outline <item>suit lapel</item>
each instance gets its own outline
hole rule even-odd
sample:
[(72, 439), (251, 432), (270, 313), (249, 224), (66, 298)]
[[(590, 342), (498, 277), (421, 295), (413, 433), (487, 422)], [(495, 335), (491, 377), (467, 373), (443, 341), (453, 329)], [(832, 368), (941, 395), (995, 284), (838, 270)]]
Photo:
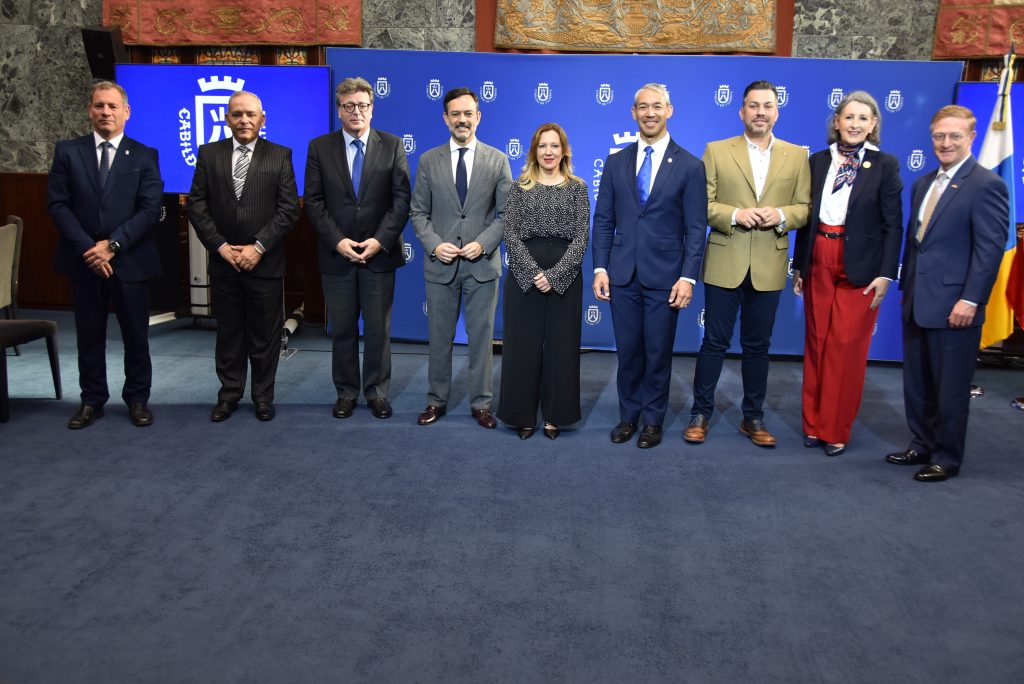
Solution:
[(637, 172), (636, 163), (639, 151), (639, 142), (637, 142), (617, 154), (625, 155), (626, 162), (624, 168), (624, 172), (627, 177), (631, 190), (631, 194), (637, 206), (640, 207), (639, 191), (637, 185)]
[[(470, 178), (464, 208), (468, 208), (477, 194), (481, 183), (480, 179), (484, 170), (488, 167), (490, 159), (489, 153), (478, 140), (474, 153), (475, 157), (473, 163), (473, 172)], [(452, 185), (454, 190), (454, 178)]]
[[(832, 162), (830, 149), (826, 154), (816, 156), (813, 160), (812, 177), (813, 181), (812, 194), (812, 198), (817, 202), (819, 210), (822, 203), (823, 203), (825, 182), (828, 171), (828, 167)], [(818, 221), (817, 213), (810, 219), (816, 222)]]
[(857, 175), (854, 181), (848, 203), (848, 207), (853, 206), (859, 196), (867, 185), (875, 183), (876, 181), (878, 169), (878, 152), (873, 150), (867, 149), (865, 152), (864, 158), (857, 171)]
[[(973, 158), (969, 158), (957, 172), (952, 179), (948, 181), (945, 189), (939, 198), (924, 237), (926, 241), (934, 232), (934, 228), (937, 226), (943, 211), (955, 198), (960, 188), (967, 180), (976, 163)], [(938, 170), (936, 173), (931, 175), (932, 181), (937, 176)]]
[[(455, 187), (454, 178), (451, 166), (451, 152), (447, 142), (443, 149), (443, 153), (437, 156), (435, 163), (435, 177), (443, 179), (443, 184), (447, 191), (455, 207), (463, 207), (460, 201)], [(477, 170), (476, 163), (482, 161), (480, 154), (474, 161), (474, 170)], [(469, 189), (467, 189), (467, 205), (470, 198)], [(479, 142), (477, 148), (477, 153), (481, 153)]]
[(98, 158), (94, 144), (94, 137), (90, 133), (88, 136), (81, 138), (81, 143), (79, 150), (82, 162), (97, 194), (100, 192), (99, 177)]
[(348, 192), (351, 197), (355, 198), (355, 194), (351, 179), (351, 174), (347, 159), (347, 152), (344, 135), (342, 131), (338, 131), (330, 138), (331, 148), (330, 158), (336, 174), (340, 179), (342, 187)]
[[(762, 191), (759, 199), (767, 196), (774, 181), (778, 176), (785, 165), (789, 163), (789, 150), (779, 145), (777, 140), (774, 140), (772, 150), (770, 154), (768, 171)], [(755, 184), (751, 183), (751, 187), (755, 189), (755, 196), (757, 196)], [(751, 170), (750, 180), (753, 181), (752, 168)], [(749, 153), (746, 158), (749, 168)]]
[[(751, 165), (746, 141), (743, 136), (737, 136), (733, 141), (729, 148), (730, 152), (742, 175), (746, 179), (752, 195), (756, 197), (756, 186)], [(769, 179), (771, 176), (771, 169), (769, 172)]]
[[(256, 172), (262, 164), (267, 151), (267, 146), (264, 140), (257, 136), (244, 183), (240, 195), (237, 199), (240, 201), (245, 197), (249, 189), (252, 184), (251, 180)], [(233, 187), (233, 176), (234, 170), (231, 163), (231, 157), (234, 145), (233, 141), (228, 147), (227, 163), (231, 180), (231, 184)]]
[[(660, 166), (656, 175), (650, 192), (648, 198), (648, 205), (657, 195), (659, 189), (669, 182), (667, 179), (673, 172), (675, 165), (675, 159), (681, 149), (670, 139)], [(639, 201), (639, 189), (636, 182), (633, 185)], [(635, 157), (634, 159), (634, 169), (635, 167)]]

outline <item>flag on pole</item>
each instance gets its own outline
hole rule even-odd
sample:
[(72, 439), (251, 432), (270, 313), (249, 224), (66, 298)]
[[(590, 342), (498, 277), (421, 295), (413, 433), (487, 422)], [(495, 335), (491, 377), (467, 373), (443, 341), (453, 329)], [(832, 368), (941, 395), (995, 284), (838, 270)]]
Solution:
[[(1010, 53), (1004, 57), (1004, 67), (1000, 76), (998, 93), (995, 105), (978, 158), (979, 163), (1004, 178), (1009, 194), (1009, 221), (1007, 227), (1007, 239), (1003, 259), (986, 308), (986, 318), (982, 328), (981, 348), (985, 348), (1006, 339), (1013, 333), (1013, 312), (1010, 301), (1017, 298), (1018, 316), (1024, 314), (1021, 310), (1021, 296), (1013, 297), (1007, 287), (1011, 280), (1011, 269), (1015, 261), (1016, 245), (1016, 224), (1014, 207), (1013, 140), (1010, 93), (1015, 57), (1012, 46)], [(1024, 280), (1018, 272), (1014, 280)]]

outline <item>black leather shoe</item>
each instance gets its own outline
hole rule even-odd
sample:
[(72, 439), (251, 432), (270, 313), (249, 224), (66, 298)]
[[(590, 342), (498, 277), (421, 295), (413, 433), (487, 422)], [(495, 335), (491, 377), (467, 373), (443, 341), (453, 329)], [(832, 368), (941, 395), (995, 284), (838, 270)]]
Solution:
[(228, 419), (237, 408), (237, 402), (219, 401), (218, 403), (211, 412), (210, 417), (211, 421), (216, 422), (221, 422)]
[(479, 426), (488, 429), (494, 429), (497, 425), (497, 421), (493, 416), (489, 408), (482, 408), (480, 409), (471, 409), (471, 415), (477, 422)]
[(641, 431), (637, 444), (638, 448), (644, 449), (654, 447), (661, 443), (662, 439), (662, 429), (660, 425), (645, 425)]
[(822, 446), (823, 444), (822, 440), (818, 439), (818, 438), (805, 435), (803, 439), (803, 445), (807, 448), (816, 448)]
[(95, 406), (82, 404), (69, 420), (68, 429), (81, 429), (89, 426), (96, 420), (104, 416), (104, 412), (102, 406)]
[(637, 428), (636, 423), (621, 421), (612, 430), (610, 436), (612, 443), (618, 444), (628, 442), (636, 432)]
[(518, 429), (517, 433), (521, 441), (528, 439), (534, 435), (535, 431), (535, 427), (524, 427)]
[(833, 457), (842, 455), (846, 450), (846, 444), (840, 445), (827, 443), (823, 443), (823, 449), (826, 456)]
[(270, 421), (276, 416), (276, 410), (272, 402), (257, 402), (255, 406), (255, 413), (258, 420), (263, 421)]
[(132, 422), (135, 426), (142, 427), (152, 425), (154, 417), (147, 405), (142, 403), (131, 403), (129, 414)]
[(333, 406), (332, 413), (334, 417), (342, 419), (350, 417), (352, 414), (356, 403), (355, 399), (349, 398), (339, 398)]
[(931, 464), (918, 471), (914, 476), (914, 480), (925, 482), (941, 482), (958, 475), (960, 468), (955, 466), (944, 467), (937, 464)]
[(545, 422), (543, 428), (543, 432), (546, 437), (551, 440), (556, 440), (560, 433), (560, 429), (556, 425), (549, 423)]
[(899, 465), (925, 465), (930, 463), (930, 457), (919, 453), (912, 449), (908, 449), (903, 452), (890, 453), (884, 459), (889, 463)]
[(368, 401), (368, 404), (374, 417), (380, 419), (387, 419), (393, 416), (392, 408), (388, 401), (384, 398), (376, 398)]
[(446, 414), (446, 406), (438, 406), (428, 405), (420, 415), (417, 420), (417, 425), (424, 426), (433, 424)]

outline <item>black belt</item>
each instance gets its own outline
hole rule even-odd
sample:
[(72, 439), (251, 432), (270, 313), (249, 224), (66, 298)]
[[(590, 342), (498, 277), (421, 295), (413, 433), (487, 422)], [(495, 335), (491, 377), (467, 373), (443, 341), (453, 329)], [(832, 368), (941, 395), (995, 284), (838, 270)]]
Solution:
[(843, 232), (829, 232), (818, 230), (818, 234), (827, 238), (832, 239), (839, 239), (844, 237), (845, 233)]

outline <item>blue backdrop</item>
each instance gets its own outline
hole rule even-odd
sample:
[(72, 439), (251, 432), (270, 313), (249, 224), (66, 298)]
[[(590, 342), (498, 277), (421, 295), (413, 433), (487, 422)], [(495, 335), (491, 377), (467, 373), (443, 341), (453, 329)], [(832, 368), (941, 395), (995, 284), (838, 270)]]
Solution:
[[(509, 154), (514, 177), (521, 171), (532, 133), (543, 122), (556, 121), (566, 129), (572, 149), (575, 173), (590, 183), (594, 201), (605, 157), (635, 141), (638, 131), (629, 111), (636, 88), (649, 81), (663, 83), (670, 91), (675, 111), (668, 127), (673, 138), (699, 158), (707, 142), (740, 134), (743, 128), (738, 115), (744, 86), (756, 79), (768, 79), (780, 87), (780, 115), (775, 135), (814, 151), (825, 147), (826, 125), (843, 93), (862, 88), (872, 93), (883, 107), (882, 148), (902, 161), (905, 208), (909, 203), (909, 188), (917, 176), (933, 165), (928, 126), (932, 113), (952, 100), (962, 66), (959, 62), (888, 62), (749, 57), (639, 55), (545, 55), (417, 52), (331, 48), (326, 51), (334, 85), (347, 76), (362, 76), (375, 86), (376, 95), (372, 126), (404, 137), (413, 178), (421, 152), (447, 142), (448, 133), (442, 119), (444, 92), (453, 87), (468, 86), (480, 94), (482, 118), (477, 137)], [(398, 338), (427, 339), (421, 249), (410, 224), (404, 232), (408, 265), (399, 270), (391, 333)], [(597, 302), (590, 289), (592, 269), (589, 254), (585, 262), (583, 347), (613, 349), (614, 341), (608, 304)], [(772, 345), (772, 353), (803, 354), (803, 302), (787, 288), (782, 298)], [(870, 351), (872, 359), (900, 360), (901, 352), (898, 294), (894, 291), (884, 302)], [(679, 316), (676, 351), (696, 352), (702, 337), (703, 287), (697, 286), (693, 304)], [(501, 337), (502, 325), (499, 307), (495, 336)], [(341, 127), (335, 115), (333, 131)]]

